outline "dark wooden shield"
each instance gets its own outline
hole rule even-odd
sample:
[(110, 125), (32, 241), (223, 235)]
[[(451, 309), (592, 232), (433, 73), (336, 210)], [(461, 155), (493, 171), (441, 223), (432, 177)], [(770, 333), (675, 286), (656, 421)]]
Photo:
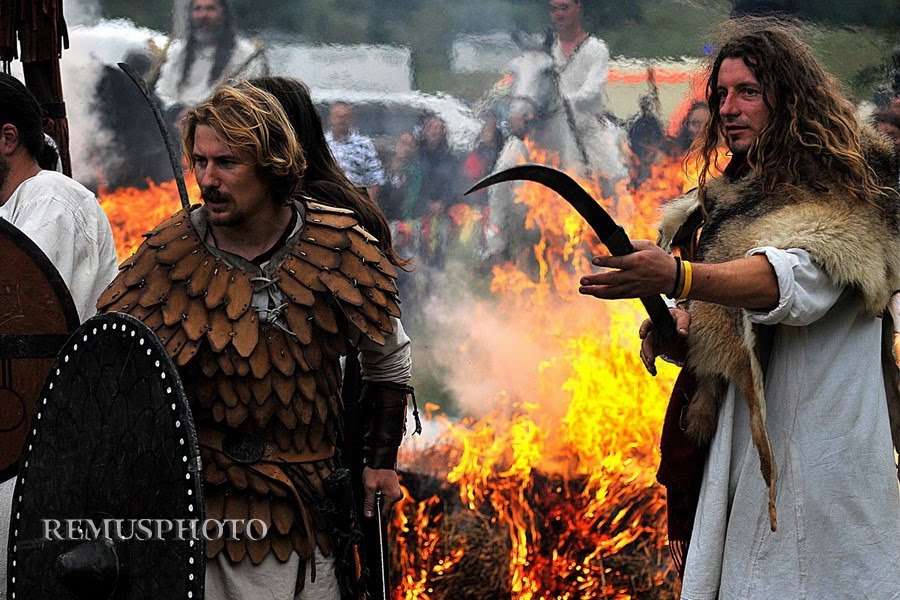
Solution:
[(79, 325), (77, 310), (62, 277), (40, 248), (18, 229), (5, 220), (0, 219), (0, 356), (0, 472), (14, 465), (20, 453), (39, 394), (57, 353), (67, 338)]
[[(9, 539), (7, 597), (19, 600), (94, 598), (140, 600), (203, 598), (204, 573), (203, 502), (199, 448), (190, 410), (177, 371), (156, 335), (138, 320), (118, 312), (90, 318), (64, 345), (40, 395), (40, 401), (23, 450), (13, 500)], [(185, 523), (195, 522), (195, 535)], [(67, 522), (79, 523), (74, 530)]]

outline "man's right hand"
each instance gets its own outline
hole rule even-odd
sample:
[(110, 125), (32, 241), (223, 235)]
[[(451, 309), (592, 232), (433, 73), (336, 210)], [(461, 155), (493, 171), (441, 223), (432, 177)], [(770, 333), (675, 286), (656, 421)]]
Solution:
[(656, 357), (663, 355), (670, 359), (680, 363), (685, 360), (687, 349), (687, 338), (691, 320), (690, 314), (686, 311), (671, 307), (670, 312), (675, 321), (678, 336), (675, 341), (667, 345), (662, 343), (655, 334), (652, 322), (647, 318), (640, 326), (639, 335), (642, 340), (640, 355), (642, 361), (650, 374), (656, 376), (657, 372), (655, 361)]

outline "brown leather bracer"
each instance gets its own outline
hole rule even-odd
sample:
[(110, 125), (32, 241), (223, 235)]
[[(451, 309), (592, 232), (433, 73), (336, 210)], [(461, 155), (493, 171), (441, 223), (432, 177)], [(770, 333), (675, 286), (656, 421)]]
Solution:
[[(120, 266), (120, 273), (98, 300), (98, 310), (130, 313), (154, 330), (179, 368), (202, 444), (207, 519), (261, 519), (269, 531), (262, 540), (211, 540), (206, 544), (209, 558), (225, 550), (231, 562), (240, 562), (247, 554), (256, 565), (270, 552), (285, 561), (292, 550), (309, 559), (317, 543), (327, 555), (330, 547), (325, 525), (278, 463), (285, 460), (301, 466), (313, 488), (321, 494), (321, 481), (329, 474), (341, 409), (339, 357), (347, 352), (347, 328), (352, 327), (380, 345), (393, 330), (390, 316), (400, 317), (396, 283), (397, 272), (377, 247), (376, 240), (360, 227), (351, 211), (307, 201), (304, 223), (288, 254), (271, 278), (284, 296), (284, 329), (260, 322), (252, 304), (256, 274), (229, 265), (205, 247), (185, 210), (180, 211), (149, 232), (135, 254)], [(234, 463), (217, 446), (203, 443), (212, 434), (237, 430), (254, 433), (266, 442), (267, 457), (252, 465)]]

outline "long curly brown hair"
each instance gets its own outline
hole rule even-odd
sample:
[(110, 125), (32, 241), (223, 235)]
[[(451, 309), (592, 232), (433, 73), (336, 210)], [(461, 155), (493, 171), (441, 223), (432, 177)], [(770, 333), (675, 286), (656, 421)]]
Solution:
[(720, 95), (716, 85), (722, 61), (729, 58), (741, 58), (759, 82), (763, 90), (763, 99), (769, 110), (770, 120), (746, 153), (746, 167), (751, 175), (761, 178), (764, 192), (772, 193), (780, 186), (796, 186), (810, 181), (811, 175), (825, 180), (816, 182), (824, 186), (836, 185), (862, 201), (869, 201), (885, 193), (865, 159), (861, 143), (860, 125), (854, 114), (854, 107), (840, 91), (840, 85), (819, 64), (808, 45), (801, 41), (797, 23), (770, 17), (747, 17), (728, 21), (717, 37), (715, 45), (718, 51), (708, 69), (706, 97), (710, 112), (705, 131), (695, 140), (692, 151), (698, 155), (702, 166), (699, 178), (700, 187), (717, 172), (717, 160), (722, 158), (718, 147), (723, 124), (720, 112)]

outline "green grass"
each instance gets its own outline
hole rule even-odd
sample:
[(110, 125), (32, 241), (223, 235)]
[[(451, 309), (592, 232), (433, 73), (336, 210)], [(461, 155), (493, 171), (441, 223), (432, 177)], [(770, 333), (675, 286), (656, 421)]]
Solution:
[(644, 12), (644, 22), (612, 30), (600, 30), (596, 33), (605, 40), (613, 56), (623, 56), (640, 58), (657, 57), (700, 57), (704, 55), (704, 46), (710, 32), (710, 27), (728, 17), (725, 3), (719, 2), (699, 3), (670, 0), (646, 5)]
[(844, 90), (858, 100), (870, 100), (875, 87), (886, 81), (885, 60), (891, 49), (900, 39), (896, 33), (892, 36), (886, 36), (872, 30), (863, 28), (827, 28), (811, 28), (810, 33), (807, 37), (825, 68), (844, 85)]

